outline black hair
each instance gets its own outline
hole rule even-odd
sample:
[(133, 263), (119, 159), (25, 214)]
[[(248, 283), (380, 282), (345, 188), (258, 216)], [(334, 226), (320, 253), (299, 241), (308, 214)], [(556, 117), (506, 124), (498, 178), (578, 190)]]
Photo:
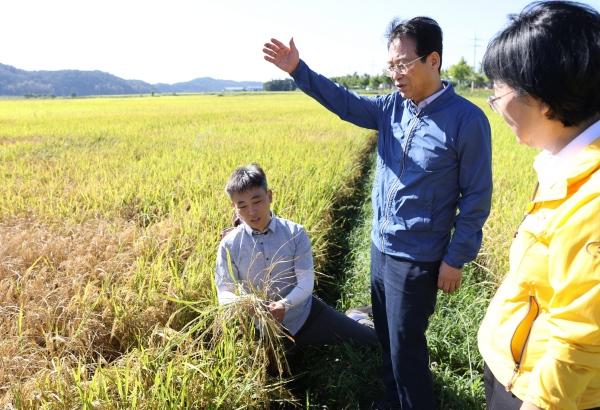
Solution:
[(492, 80), (504, 83), (514, 89), (520, 94), (528, 94), (540, 100), (551, 108), (547, 118), (559, 120), (564, 126), (577, 125), (592, 118), (600, 112), (600, 14), (590, 6), (570, 1), (537, 1), (526, 6), (520, 14), (509, 16), (510, 24), (493, 39), (488, 46), (482, 63), (485, 74)]
[(234, 193), (241, 193), (253, 188), (259, 187), (268, 190), (267, 178), (262, 168), (257, 163), (254, 163), (236, 168), (228, 179), (225, 189), (230, 198), (232, 197)]
[(406, 37), (415, 41), (417, 55), (420, 56), (422, 61), (433, 52), (437, 52), (440, 57), (440, 65), (438, 70), (441, 70), (443, 45), (443, 36), (441, 28), (436, 21), (428, 17), (416, 17), (409, 20), (405, 20), (395, 19), (390, 22), (386, 31), (387, 46), (388, 50), (394, 40)]

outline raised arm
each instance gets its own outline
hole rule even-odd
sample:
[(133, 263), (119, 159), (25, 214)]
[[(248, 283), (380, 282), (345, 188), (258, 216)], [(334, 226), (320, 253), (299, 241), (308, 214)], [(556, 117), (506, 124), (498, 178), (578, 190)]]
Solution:
[(342, 119), (361, 127), (376, 130), (381, 122), (386, 97), (370, 97), (360, 96), (333, 82), (327, 78), (314, 72), (300, 59), (298, 50), (292, 38), (288, 46), (276, 39), (271, 39), (271, 41), (265, 44), (263, 49), (264, 59), (292, 76), (299, 88)]

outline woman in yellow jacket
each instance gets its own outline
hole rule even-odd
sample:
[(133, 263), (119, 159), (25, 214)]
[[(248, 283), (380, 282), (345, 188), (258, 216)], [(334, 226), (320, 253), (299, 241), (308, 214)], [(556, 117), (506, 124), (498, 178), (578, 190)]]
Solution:
[(485, 363), (484, 376), (488, 409), (600, 409), (600, 13), (588, 6), (572, 2), (551, 1), (532, 4), (512, 18), (510, 25), (495, 37), (487, 48), (483, 63), (484, 71), (494, 83), (494, 95), (489, 100), (490, 106), (503, 117), (516, 135), (519, 142), (542, 149), (534, 164), (538, 177), (538, 187), (511, 246), (509, 271), (491, 302), (478, 334), (479, 348)]

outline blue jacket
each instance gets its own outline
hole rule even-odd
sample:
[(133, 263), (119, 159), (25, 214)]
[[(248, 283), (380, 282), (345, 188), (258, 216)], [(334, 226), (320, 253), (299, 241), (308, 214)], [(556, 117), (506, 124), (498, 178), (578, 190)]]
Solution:
[(311, 70), (301, 61), (292, 75), (298, 87), (341, 118), (358, 126), (378, 131), (376, 175), (372, 193), (373, 215), (372, 239), (376, 247), (384, 253), (416, 261), (427, 262), (442, 260), (453, 267), (461, 267), (476, 257), (482, 241), (482, 227), (490, 212), (492, 189), (491, 162), (491, 135), (489, 123), (484, 113), (472, 103), (455, 93), (450, 83), (442, 94), (420, 111), (412, 101), (403, 99), (398, 92), (382, 96), (371, 97), (359, 96)]

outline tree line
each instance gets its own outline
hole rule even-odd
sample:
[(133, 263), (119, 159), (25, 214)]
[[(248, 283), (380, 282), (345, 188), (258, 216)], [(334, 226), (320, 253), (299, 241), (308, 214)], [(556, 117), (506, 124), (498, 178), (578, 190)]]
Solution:
[[(463, 56), (459, 62), (441, 71), (442, 78), (452, 83), (454, 87), (463, 88), (471, 87), (478, 88), (488, 87), (490, 83), (489, 79), (482, 73), (475, 70), (469, 65)], [(343, 76), (331, 77), (330, 79), (338, 84), (350, 89), (373, 90), (390, 89), (393, 85), (392, 81), (384, 71), (378, 75), (361, 74), (355, 73)], [(293, 91), (297, 88), (295, 82), (291, 79), (266, 81), (263, 85), (264, 91)]]

